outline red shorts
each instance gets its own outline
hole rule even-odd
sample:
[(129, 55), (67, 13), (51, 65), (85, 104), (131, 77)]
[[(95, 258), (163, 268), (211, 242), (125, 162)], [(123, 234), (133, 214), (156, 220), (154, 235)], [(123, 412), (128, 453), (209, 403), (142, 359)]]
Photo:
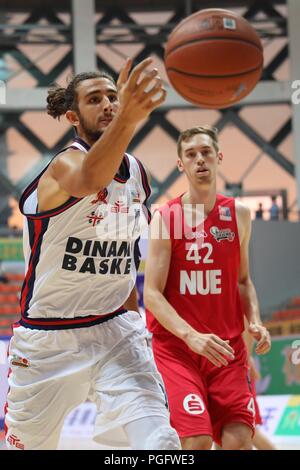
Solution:
[(247, 354), (244, 342), (241, 336), (229, 341), (235, 352), (235, 359), (226, 366), (218, 368), (202, 356), (197, 355), (186, 346), (184, 342), (173, 336), (163, 335), (153, 335), (153, 350), (156, 363), (164, 381), (169, 403), (171, 423), (181, 438), (202, 435), (210, 435), (217, 444), (221, 445), (222, 430), (225, 425), (231, 423), (243, 423), (250, 427), (253, 435), (255, 427), (255, 413), (253, 397), (249, 378)]

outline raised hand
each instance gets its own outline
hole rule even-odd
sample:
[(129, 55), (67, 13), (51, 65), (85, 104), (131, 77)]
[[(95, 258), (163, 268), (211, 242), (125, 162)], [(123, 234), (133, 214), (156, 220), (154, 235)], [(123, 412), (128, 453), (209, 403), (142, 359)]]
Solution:
[(119, 112), (123, 118), (132, 123), (135, 124), (144, 119), (165, 100), (166, 95), (166, 91), (163, 86), (163, 82), (159, 76), (157, 69), (147, 70), (153, 60), (151, 58), (147, 58), (134, 67), (129, 74), (132, 62), (129, 58), (126, 62), (125, 65), (121, 71), (117, 83), (120, 105)]

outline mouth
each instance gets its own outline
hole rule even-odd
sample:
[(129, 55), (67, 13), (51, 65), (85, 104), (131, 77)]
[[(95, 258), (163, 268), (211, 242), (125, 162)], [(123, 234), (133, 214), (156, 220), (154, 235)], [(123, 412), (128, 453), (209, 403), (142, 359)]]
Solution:
[(113, 117), (106, 117), (108, 118), (103, 118), (99, 120), (99, 124), (107, 125), (111, 123), (113, 119)]
[(205, 168), (200, 168), (202, 169), (199, 169), (195, 172), (198, 174), (202, 176), (205, 176), (209, 174), (209, 170)]

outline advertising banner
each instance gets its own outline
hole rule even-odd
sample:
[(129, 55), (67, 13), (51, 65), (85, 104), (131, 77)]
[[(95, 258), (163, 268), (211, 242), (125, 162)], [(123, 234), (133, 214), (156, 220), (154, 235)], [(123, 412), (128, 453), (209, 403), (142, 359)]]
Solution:
[(262, 379), (256, 383), (257, 393), (260, 394), (283, 395), (300, 394), (300, 337), (290, 336), (291, 337), (276, 338), (272, 338), (272, 346), (271, 350), (268, 354), (260, 356), (254, 356), (257, 368), (258, 368)]
[(22, 239), (20, 238), (0, 238), (0, 260), (3, 261), (24, 261), (23, 250)]

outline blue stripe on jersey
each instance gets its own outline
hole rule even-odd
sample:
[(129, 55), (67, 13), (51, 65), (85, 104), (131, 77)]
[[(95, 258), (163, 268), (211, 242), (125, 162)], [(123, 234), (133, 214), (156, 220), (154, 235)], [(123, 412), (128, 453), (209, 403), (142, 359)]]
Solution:
[(135, 241), (134, 246), (134, 261), (136, 269), (136, 271), (138, 271), (140, 263), (141, 258), (141, 254), (139, 246), (140, 237)]
[(26, 217), (32, 219), (42, 219), (47, 218), (58, 215), (59, 214), (63, 212), (68, 208), (71, 207), (82, 200), (82, 198), (78, 198), (71, 196), (67, 201), (56, 208), (42, 212), (39, 212), (35, 214), (25, 214)]
[(34, 228), (34, 224), (31, 219), (26, 219), (27, 221), (28, 231), (29, 237), (29, 241), (31, 252), (32, 254), (32, 250), (34, 245), (34, 238), (35, 233)]
[(49, 222), (49, 218), (41, 220), (41, 225), (39, 233), (37, 235), (36, 223), (30, 219), (27, 219), (28, 223), (29, 237), (32, 242), (31, 253), (28, 266), (27, 273), (22, 288), (20, 303), (21, 305), (21, 316), (26, 317), (30, 301), (32, 297), (36, 275), (36, 268), (40, 259), (40, 255), (41, 247), (44, 235), (47, 230)]
[(146, 215), (147, 215), (148, 223), (150, 223), (151, 219), (151, 213), (147, 206), (148, 200), (151, 194), (151, 188), (149, 184), (148, 177), (144, 167), (140, 161), (135, 157), (134, 157), (136, 160), (138, 164), (140, 171), (141, 175), (142, 183), (146, 196), (145, 200), (143, 203), (144, 206), (147, 212)]
[(85, 148), (86, 151), (89, 151), (90, 147), (90, 145), (88, 144), (83, 140), (79, 137), (77, 137), (79, 136), (75, 137), (74, 141), (78, 143)]

